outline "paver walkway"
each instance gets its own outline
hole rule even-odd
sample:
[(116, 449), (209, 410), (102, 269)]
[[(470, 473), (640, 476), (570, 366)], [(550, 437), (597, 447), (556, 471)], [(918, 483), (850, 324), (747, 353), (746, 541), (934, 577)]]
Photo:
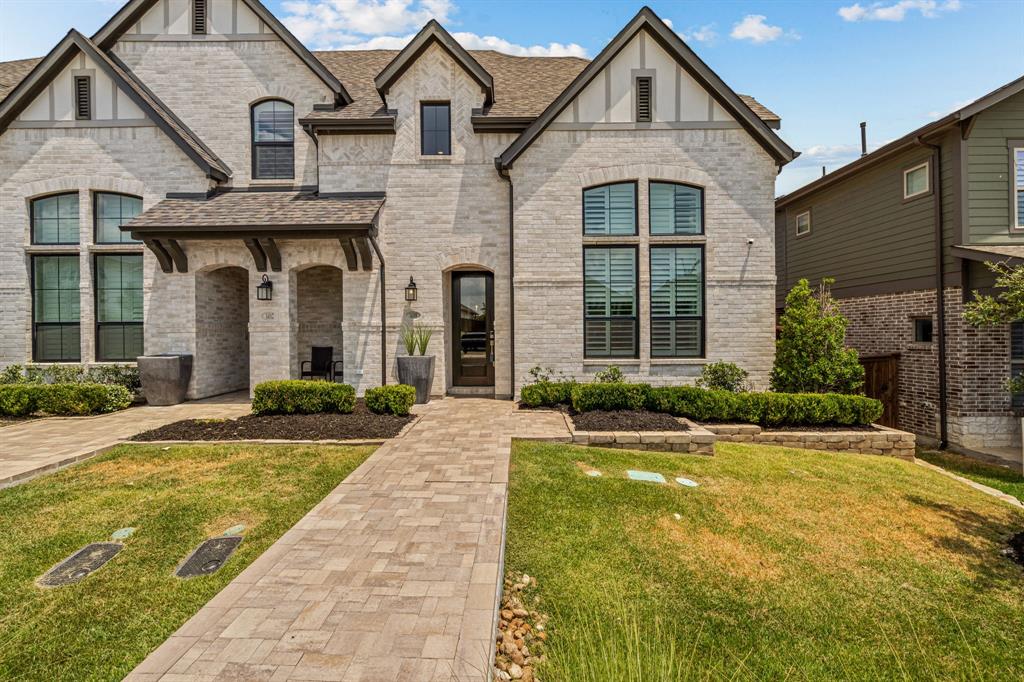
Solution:
[(512, 436), (568, 440), (568, 432), (561, 415), (549, 412), (520, 412), (508, 401), (447, 398), (424, 407), (420, 421), (402, 437), (385, 444), (127, 677), (135, 682), (230, 679), (260, 680), (465, 681), (487, 679), (491, 665), (500, 581), (510, 445)]
[(222, 396), (165, 407), (143, 406), (101, 416), (64, 418), (54, 417), (27, 421), (23, 423), (0, 427), (0, 489), (32, 477), (76, 462), (135, 434), (183, 419), (196, 418), (231, 418), (250, 413), (250, 405), (247, 391)]

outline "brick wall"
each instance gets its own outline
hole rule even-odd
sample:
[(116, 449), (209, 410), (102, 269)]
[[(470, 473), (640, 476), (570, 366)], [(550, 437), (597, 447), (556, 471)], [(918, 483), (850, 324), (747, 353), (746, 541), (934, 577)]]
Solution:
[(296, 273), (297, 286), (296, 291), (296, 329), (297, 341), (295, 350), (298, 362), (311, 360), (311, 350), (313, 346), (333, 347), (335, 360), (343, 360), (343, 329), (342, 325), (343, 275), (342, 271), (336, 268), (327, 266), (315, 266)]
[(248, 331), (249, 311), (249, 285), (247, 271), (240, 267), (224, 267), (200, 272), (195, 275), (196, 319), (196, 353), (194, 358), (191, 397), (204, 397), (246, 388), (249, 382), (249, 335)]

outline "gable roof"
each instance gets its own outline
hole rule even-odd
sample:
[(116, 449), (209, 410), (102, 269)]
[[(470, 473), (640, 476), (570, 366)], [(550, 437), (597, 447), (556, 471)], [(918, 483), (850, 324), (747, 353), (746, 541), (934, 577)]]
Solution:
[(493, 78), (436, 20), (431, 19), (417, 34), (373, 80), (382, 100), (386, 103), (386, 92), (429, 46), (436, 43), (450, 55), (481, 87), (485, 92), (484, 108), (490, 106), (495, 98)]
[(1021, 77), (996, 89), (965, 106), (937, 120), (920, 127), (901, 137), (791, 192), (776, 199), (776, 209), (781, 208), (797, 200), (840, 181), (887, 159), (917, 144), (920, 139), (948, 131), (957, 125), (961, 126), (961, 133), (965, 139), (969, 137), (972, 120), (977, 114), (1014, 95), (1024, 91), (1024, 76)]
[[(245, 3), (296, 55), (303, 62), (322, 80), (335, 95), (336, 104), (346, 104), (352, 101), (342, 82), (320, 62), (312, 54), (259, 0), (239, 0)], [(110, 49), (120, 36), (144, 16), (158, 0), (130, 0), (93, 35), (93, 41), (103, 50)]]
[(107, 55), (91, 41), (73, 28), (47, 56), (40, 60), (0, 104), (0, 133), (4, 132), (16, 118), (50, 83), (72, 60), (78, 52), (82, 52), (97, 64), (132, 101), (191, 159), (210, 177), (219, 180), (226, 180), (231, 174), (230, 169), (183, 123), (118, 60)]
[(730, 88), (646, 5), (638, 13), (601, 52), (544, 111), (495, 161), (499, 168), (507, 169), (554, 120), (641, 30), (645, 30), (728, 112), (742, 125), (781, 166), (799, 155), (776, 135), (756, 113)]

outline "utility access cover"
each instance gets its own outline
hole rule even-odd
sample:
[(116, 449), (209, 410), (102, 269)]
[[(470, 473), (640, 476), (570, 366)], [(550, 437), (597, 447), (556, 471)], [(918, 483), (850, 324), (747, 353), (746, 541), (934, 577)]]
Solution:
[(45, 587), (57, 587), (77, 583), (104, 565), (118, 553), (123, 547), (121, 543), (107, 542), (89, 544), (52, 568), (38, 580), (38, 585)]
[(242, 536), (225, 536), (206, 540), (200, 544), (188, 558), (176, 570), (175, 575), (180, 578), (188, 578), (212, 574), (221, 568), (242, 541)]

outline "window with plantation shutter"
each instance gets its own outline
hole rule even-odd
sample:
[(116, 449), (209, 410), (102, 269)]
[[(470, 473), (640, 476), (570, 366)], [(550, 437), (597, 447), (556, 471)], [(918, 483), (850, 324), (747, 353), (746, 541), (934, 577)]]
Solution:
[(208, 9), (208, 4), (207, 0), (193, 0), (193, 28), (192, 33), (201, 35), (207, 33)]
[(652, 246), (650, 252), (651, 358), (698, 358), (704, 356), (704, 301), (703, 248), (699, 246)]
[(589, 247), (584, 247), (584, 354), (586, 358), (638, 358), (638, 326), (637, 250), (633, 247)]
[(637, 234), (636, 182), (627, 182), (594, 187), (584, 190), (583, 199), (584, 223), (584, 234), (588, 236), (620, 236)]
[(636, 77), (636, 84), (635, 92), (636, 100), (636, 122), (652, 122), (652, 81), (651, 77)]
[(88, 76), (74, 76), (74, 83), (75, 109), (75, 116), (76, 120), (92, 120), (91, 78)]
[(253, 135), (252, 156), (252, 178), (257, 179), (294, 179), (294, 110), (290, 103), (280, 100), (267, 100), (252, 106), (252, 131)]
[(649, 212), (651, 235), (704, 234), (703, 216), (703, 190), (697, 187), (675, 183), (651, 182), (649, 192), (650, 203)]

